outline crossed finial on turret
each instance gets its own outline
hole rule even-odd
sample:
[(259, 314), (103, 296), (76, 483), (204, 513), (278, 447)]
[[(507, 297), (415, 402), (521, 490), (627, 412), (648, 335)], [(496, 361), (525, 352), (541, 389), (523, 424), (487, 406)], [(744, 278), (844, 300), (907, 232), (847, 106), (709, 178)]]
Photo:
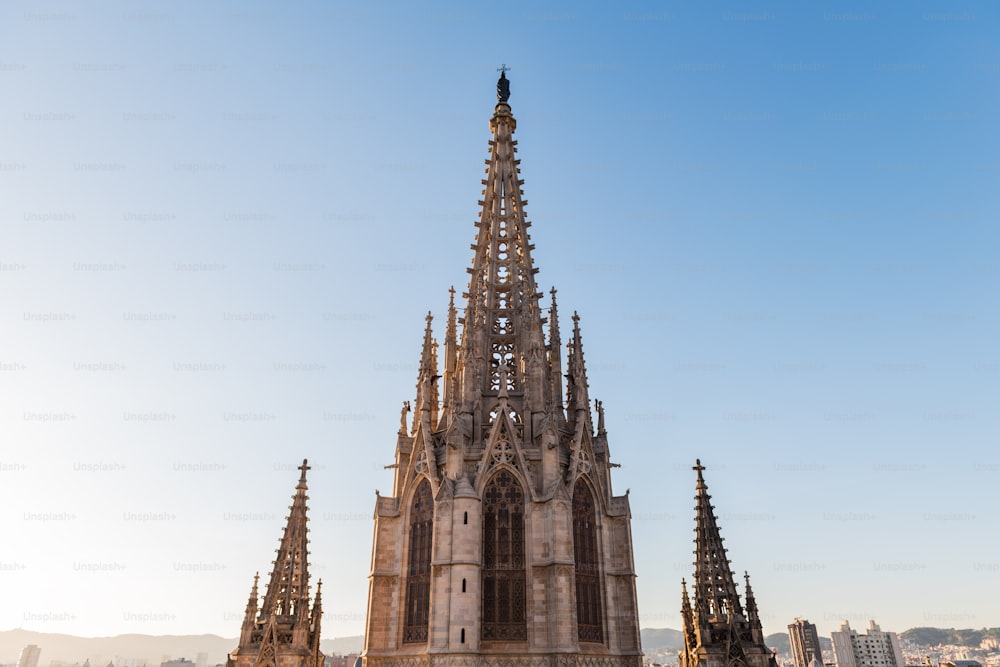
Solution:
[(707, 483), (706, 485), (702, 472), (707, 469), (701, 464), (700, 459), (696, 459), (696, 465), (691, 469), (697, 471), (697, 476), (696, 489), (698, 493), (707, 492)]

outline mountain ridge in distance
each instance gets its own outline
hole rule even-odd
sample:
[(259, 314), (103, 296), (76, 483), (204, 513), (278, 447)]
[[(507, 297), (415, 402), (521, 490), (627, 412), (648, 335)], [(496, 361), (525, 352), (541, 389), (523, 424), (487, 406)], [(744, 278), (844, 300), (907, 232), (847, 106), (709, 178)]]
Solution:
[[(38, 632), (19, 628), (0, 632), (0, 665), (16, 664), (21, 649), (28, 644), (37, 644), (41, 649), (39, 666), (48, 667), (52, 661), (81, 664), (89, 658), (92, 667), (103, 667), (117, 657), (135, 660), (134, 667), (157, 667), (165, 656), (176, 659), (183, 657), (194, 661), (200, 652), (208, 653), (208, 665), (224, 664), (227, 654), (238, 645), (238, 637), (228, 638), (213, 634), (183, 635), (149, 635), (133, 633), (104, 637), (80, 637), (67, 634)], [(920, 627), (898, 633), (901, 638), (929, 645), (946, 643), (974, 647), (985, 637), (1000, 637), (1000, 628), (966, 629), (945, 629)], [(679, 651), (683, 643), (683, 632), (670, 628), (641, 628), (642, 649), (648, 653), (660, 651)], [(361, 652), (364, 635), (322, 639), (321, 650), (328, 655), (342, 655)], [(789, 650), (788, 634), (779, 632), (765, 636), (765, 644), (787, 654)], [(831, 650), (830, 637), (820, 636), (823, 650)]]
[[(21, 649), (28, 644), (36, 644), (41, 648), (39, 667), (48, 667), (51, 661), (82, 663), (89, 658), (92, 667), (103, 667), (117, 657), (138, 660), (135, 667), (157, 667), (165, 656), (175, 659), (183, 657), (194, 662), (198, 653), (207, 652), (209, 665), (224, 664), (228, 653), (238, 646), (238, 637), (228, 638), (213, 634), (183, 635), (150, 635), (134, 633), (103, 637), (80, 637), (68, 634), (39, 632), (17, 628), (0, 632), (0, 664), (16, 664)], [(322, 639), (321, 650), (328, 655), (340, 655), (360, 652), (363, 646), (364, 635)]]

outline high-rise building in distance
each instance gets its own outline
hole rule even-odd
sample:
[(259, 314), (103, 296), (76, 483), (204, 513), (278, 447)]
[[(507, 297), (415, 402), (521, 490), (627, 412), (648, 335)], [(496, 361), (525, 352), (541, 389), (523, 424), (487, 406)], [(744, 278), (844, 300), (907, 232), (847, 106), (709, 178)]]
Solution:
[(37, 667), (40, 654), (40, 647), (31, 643), (23, 648), (20, 653), (18, 663), (18, 667)]
[(788, 626), (790, 649), (795, 667), (808, 667), (814, 658), (821, 666), (823, 662), (822, 651), (816, 626), (807, 620), (796, 618), (794, 622)]
[(173, 659), (160, 662), (160, 667), (195, 667), (195, 663), (183, 657), (177, 659)]
[(873, 619), (869, 621), (867, 634), (860, 634), (851, 628), (846, 620), (840, 625), (840, 630), (831, 633), (837, 667), (905, 667), (905, 661), (897, 634), (893, 632), (883, 632)]

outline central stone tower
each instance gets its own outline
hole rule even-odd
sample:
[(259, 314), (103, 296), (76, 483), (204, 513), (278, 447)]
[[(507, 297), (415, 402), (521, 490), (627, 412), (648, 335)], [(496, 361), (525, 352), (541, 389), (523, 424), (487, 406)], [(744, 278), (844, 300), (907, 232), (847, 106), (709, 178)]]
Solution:
[(640, 667), (641, 656), (628, 496), (614, 496), (603, 406), (595, 401), (596, 429), (592, 412), (579, 321), (575, 313), (564, 366), (554, 288), (545, 318), (536, 280), (514, 140), (516, 123), (508, 103), (509, 82), (503, 71), (497, 86), (498, 102), (489, 125), (492, 132), (468, 289), (462, 318), (451, 290), (441, 367), (428, 313), (411, 422), (409, 401), (404, 404), (396, 446), (392, 495), (377, 497), (364, 656), (366, 667), (495, 667)]

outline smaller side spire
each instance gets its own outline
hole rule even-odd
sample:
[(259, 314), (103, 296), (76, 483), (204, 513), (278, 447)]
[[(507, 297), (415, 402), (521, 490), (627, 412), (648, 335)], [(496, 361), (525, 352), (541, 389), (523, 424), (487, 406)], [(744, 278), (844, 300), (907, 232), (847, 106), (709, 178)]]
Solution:
[(430, 396), (429, 396), (431, 411), (431, 424), (437, 426), (439, 419), (439, 386), (437, 382), (440, 377), (438, 374), (439, 365), (438, 364), (438, 344), (436, 339), (433, 338), (431, 348), (431, 362), (430, 367), (433, 369), (430, 381)]
[(259, 572), (256, 572), (254, 578), (253, 584), (245, 611), (245, 615), (241, 631), (240, 646), (246, 645), (250, 641), (251, 635), (255, 625), (258, 613), (259, 591), (258, 585), (259, 581)]
[(764, 637), (758, 609), (750, 582), (749, 574), (746, 570), (744, 574), (745, 584), (745, 598), (747, 614), (747, 619), (750, 624), (754, 642), (763, 643)]
[(317, 583), (317, 589), (311, 613), (311, 619), (314, 623), (319, 621), (322, 613), (322, 596), (321, 592), (322, 586), (322, 578)]
[(455, 306), (455, 297), (456, 291), (453, 285), (449, 290), (448, 322), (446, 332), (446, 344), (456, 344), (457, 340), (457, 310)]
[(550, 291), (551, 299), (551, 305), (549, 311), (549, 345), (550, 349), (561, 349), (561, 340), (558, 319), (557, 290), (553, 286)]
[(681, 658), (680, 663), (686, 666), (691, 666), (696, 665), (698, 661), (695, 656), (697, 650), (699, 633), (697, 625), (697, 620), (692, 607), (686, 584), (686, 580), (682, 577), (682, 631), (684, 644), (679, 656)]
[(573, 332), (569, 348), (567, 397), (569, 418), (575, 426), (576, 422), (582, 415), (593, 433), (593, 426), (591, 421), (589, 389), (584, 357), (582, 339), (579, 324), (579, 315), (574, 311), (573, 318)]
[(322, 580), (320, 579), (317, 584), (317, 589), (310, 615), (310, 661), (307, 667), (322, 667), (324, 662), (324, 656), (320, 648), (321, 635), (322, 603), (321, 598)]
[(682, 577), (682, 607), (681, 611), (682, 615), (683, 631), (685, 642), (685, 648), (689, 650), (696, 646), (697, 642), (695, 630), (694, 616), (686, 584), (686, 580)]
[(432, 367), (433, 355), (433, 332), (432, 328), (433, 316), (429, 310), (425, 318), (426, 323), (422, 348), (420, 372), (436, 372), (436, 368)]
[(247, 618), (251, 619), (255, 618), (259, 599), (258, 585), (260, 576), (259, 571), (255, 573), (251, 592), (248, 601), (246, 612)]
[(275, 616), (288, 616), (296, 614), (299, 607), (308, 602), (308, 544), (307, 489), (306, 474), (310, 468), (305, 458), (299, 468), (300, 474), (285, 528), (279, 546), (261, 611), (261, 622)]
[(550, 407), (555, 413), (560, 422), (565, 422), (565, 415), (563, 407), (562, 343), (560, 334), (558, 308), (556, 296), (557, 291), (554, 287), (550, 289), (551, 299), (551, 305), (549, 311), (549, 339), (547, 349), (551, 378), (550, 383), (552, 395), (552, 403)]
[[(437, 364), (436, 343), (433, 337), (432, 323), (434, 317), (429, 310), (427, 315), (418, 376), (416, 409), (421, 412), (425, 411), (429, 413), (437, 411), (437, 391), (436, 382), (438, 378), (437, 371)], [(414, 419), (414, 428), (419, 420)]]
[(457, 311), (455, 304), (455, 289), (453, 285), (449, 290), (448, 316), (445, 337), (445, 351), (443, 387), (445, 395), (446, 415), (442, 419), (447, 416), (450, 420), (457, 408), (457, 399), (458, 387), (456, 373), (458, 362)]
[(437, 373), (437, 344), (433, 337), (432, 330), (433, 315), (428, 310), (417, 385), (416, 412), (413, 419), (413, 437), (417, 438), (411, 457), (426, 456), (428, 472), (432, 479), (437, 480), (437, 467), (433, 445), (432, 432), (438, 424), (438, 392), (437, 381), (440, 377)]
[(582, 338), (579, 322), (580, 318), (578, 313), (574, 312), (573, 317), (573, 347), (575, 371), (577, 375), (577, 386), (579, 390), (577, 397), (577, 402), (579, 407), (585, 407), (589, 413), (590, 402), (589, 397), (589, 382), (588, 382), (583, 349)]

